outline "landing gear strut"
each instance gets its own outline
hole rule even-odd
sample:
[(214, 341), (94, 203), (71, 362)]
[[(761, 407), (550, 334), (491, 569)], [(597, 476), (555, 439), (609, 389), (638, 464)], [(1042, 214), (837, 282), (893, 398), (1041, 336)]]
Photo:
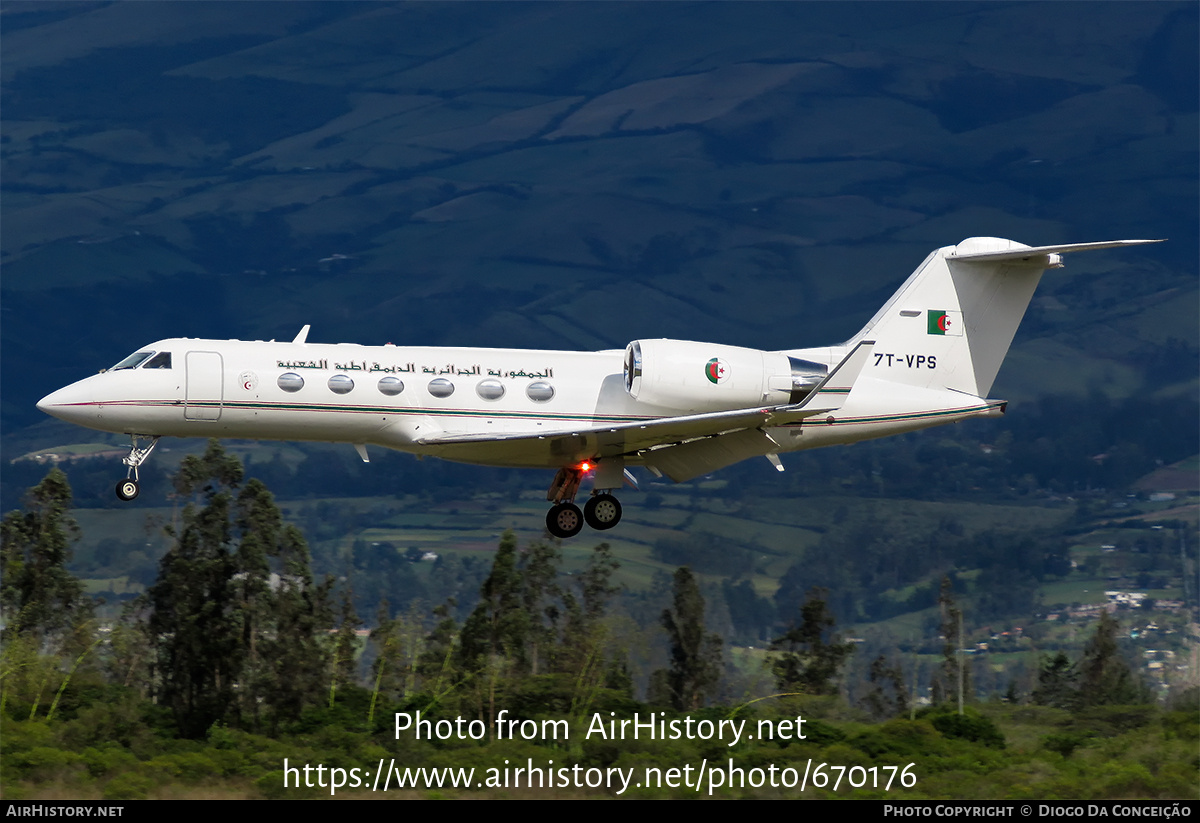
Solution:
[[(136, 498), (140, 491), (138, 467), (147, 459), (159, 440), (159, 436), (131, 434), (131, 441), (130, 454), (121, 461), (127, 466), (127, 478), (119, 482), (116, 487), (116, 496), (123, 501), (130, 501)], [(139, 440), (146, 438), (150, 441), (145, 447), (139, 446)]]
[(546, 522), (547, 529), (552, 536), (562, 539), (573, 537), (581, 531), (584, 523), (583, 513), (573, 502), (585, 470), (578, 467), (563, 467), (558, 470), (547, 494), (547, 499), (555, 503), (547, 513)]
[(616, 526), (621, 517), (621, 506), (613, 495), (596, 488), (582, 510), (573, 502), (584, 474), (589, 467), (585, 464), (580, 467), (568, 467), (560, 468), (553, 481), (547, 494), (547, 499), (555, 503), (547, 513), (546, 522), (547, 529), (552, 536), (563, 539), (575, 536), (581, 531), (585, 522), (594, 529), (605, 530)]

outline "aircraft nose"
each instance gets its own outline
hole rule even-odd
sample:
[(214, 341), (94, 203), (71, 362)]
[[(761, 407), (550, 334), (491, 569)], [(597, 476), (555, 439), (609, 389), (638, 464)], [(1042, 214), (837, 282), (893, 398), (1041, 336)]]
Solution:
[(55, 391), (39, 400), (36, 405), (37, 409), (47, 414), (53, 414), (52, 408), (57, 405), (57, 396), (61, 390), (59, 391)]
[(47, 414), (68, 422), (78, 423), (85, 419), (95, 418), (95, 410), (91, 408), (92, 404), (91, 392), (84, 389), (77, 384), (73, 384), (50, 393), (37, 402), (37, 408)]

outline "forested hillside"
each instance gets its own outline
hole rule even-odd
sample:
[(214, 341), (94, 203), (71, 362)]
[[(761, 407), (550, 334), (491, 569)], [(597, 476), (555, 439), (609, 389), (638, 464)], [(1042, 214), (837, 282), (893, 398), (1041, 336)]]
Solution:
[[(793, 796), (800, 770), (817, 762), (830, 766), (827, 780), (800, 791), (821, 797), (1009, 797), (1019, 774), (1021, 796), (1179, 798), (1194, 793), (1197, 689), (1181, 681), (1164, 694), (1132, 656), (1126, 629), (1105, 610), (1088, 625), (1082, 652), (1025, 649), (1035, 669), (1000, 692), (979, 679), (977, 649), (963, 634), (965, 608), (952, 576), (943, 577), (935, 602), (942, 636), (936, 649), (883, 648), (878, 640), (847, 642), (837, 628), (838, 590), (812, 586), (795, 604), (789, 626), (761, 650), (734, 647), (710, 628), (716, 616), (698, 576), (687, 566), (635, 597), (618, 585), (620, 564), (605, 543), (590, 550), (581, 569), (564, 575), (562, 544), (541, 539), (522, 546), (510, 531), (503, 536), (473, 597), (425, 609), (418, 600), (398, 608), (383, 598), (366, 621), (356, 610), (355, 576), (317, 579), (303, 534), (284, 519), (269, 490), (214, 441), (202, 456), (187, 456), (173, 480), (174, 516), (166, 531), (171, 544), (145, 594), (127, 602), (117, 618), (104, 619), (68, 567), (77, 533), (66, 476), (53, 469), (3, 521), (3, 682), (0, 699), (5, 797), (44, 797), (47, 790), (77, 797), (287, 797), (370, 792), (360, 764), (385, 757), (415, 768), (478, 768), (480, 785), (454, 783), (452, 795), (502, 788), (501, 796), (671, 795), (682, 783), (600, 783), (599, 774), (650, 776), (712, 757), (728, 761), (728, 777), (710, 772), (705, 789), (715, 796)], [(318, 762), (342, 776), (291, 781), (287, 764)], [(533, 768), (554, 774), (553, 764), (586, 778), (530, 783)], [(528, 763), (524, 784), (503, 767), (508, 761)], [(424, 716), (426, 736), (400, 734)], [(615, 732), (641, 717), (641, 735)], [(743, 733), (746, 724), (774, 737)], [(752, 776), (736, 783), (735, 768)]]

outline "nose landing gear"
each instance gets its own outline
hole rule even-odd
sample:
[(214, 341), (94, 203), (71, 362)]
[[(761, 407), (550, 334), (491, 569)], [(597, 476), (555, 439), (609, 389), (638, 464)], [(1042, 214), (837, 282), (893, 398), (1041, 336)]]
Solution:
[[(138, 468), (147, 458), (158, 442), (159, 436), (131, 434), (131, 441), (130, 454), (121, 461), (128, 467), (126, 479), (119, 482), (116, 487), (116, 496), (123, 501), (130, 501), (136, 498), (140, 491)], [(149, 438), (149, 443), (144, 447), (139, 446), (139, 441), (143, 438)]]
[(547, 499), (555, 503), (547, 513), (546, 528), (552, 536), (564, 539), (578, 535), (585, 522), (596, 530), (607, 530), (617, 525), (621, 517), (621, 506), (612, 494), (595, 489), (582, 510), (573, 502), (583, 476), (590, 467), (586, 462), (580, 466), (560, 468), (553, 481), (547, 494)]

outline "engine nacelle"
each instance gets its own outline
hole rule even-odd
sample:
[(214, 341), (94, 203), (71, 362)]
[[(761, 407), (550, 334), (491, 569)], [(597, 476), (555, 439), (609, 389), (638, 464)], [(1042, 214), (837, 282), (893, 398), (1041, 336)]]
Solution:
[(669, 409), (696, 413), (801, 402), (828, 371), (827, 365), (790, 357), (782, 353), (698, 342), (660, 339), (632, 341), (627, 347), (624, 364), (624, 376), (627, 393), (640, 402)]

